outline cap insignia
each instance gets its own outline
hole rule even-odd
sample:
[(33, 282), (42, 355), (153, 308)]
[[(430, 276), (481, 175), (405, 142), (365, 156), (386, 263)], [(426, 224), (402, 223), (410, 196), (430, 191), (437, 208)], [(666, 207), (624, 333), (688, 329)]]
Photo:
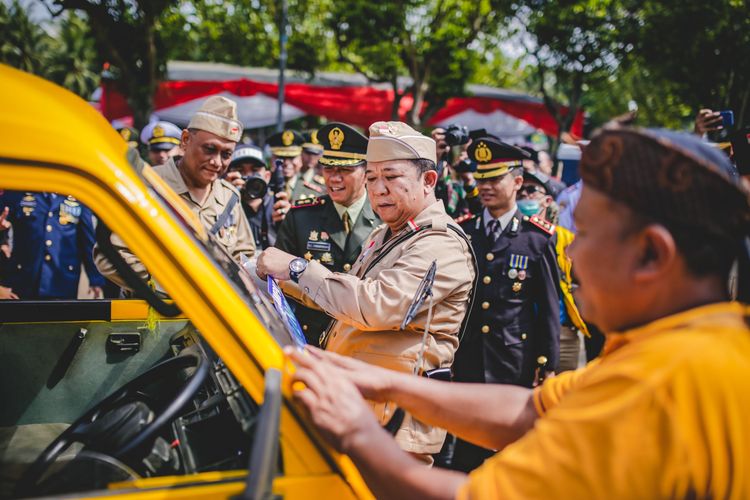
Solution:
[(489, 162), (492, 158), (492, 153), (491, 151), (484, 142), (480, 142), (475, 151), (475, 159), (479, 162)]
[(287, 130), (282, 133), (282, 142), (284, 146), (289, 146), (293, 143), (294, 139), (294, 135), (292, 131), (288, 130)]
[(334, 150), (340, 150), (344, 140), (344, 132), (338, 127), (334, 127), (329, 133), (328, 138), (331, 144), (331, 148)]
[(120, 134), (122, 138), (126, 141), (129, 141), (131, 135), (131, 131), (128, 129), (126, 128), (124, 128), (120, 130)]
[(314, 144), (320, 144), (318, 139), (317, 136), (317, 130), (311, 132), (311, 142)]

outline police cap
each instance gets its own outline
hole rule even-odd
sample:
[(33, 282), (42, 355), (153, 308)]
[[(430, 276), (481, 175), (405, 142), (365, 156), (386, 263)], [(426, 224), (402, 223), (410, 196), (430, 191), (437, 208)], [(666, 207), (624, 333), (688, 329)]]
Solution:
[(477, 171), (472, 175), (477, 179), (487, 179), (502, 176), (516, 168), (522, 167), (522, 161), (531, 158), (529, 154), (521, 149), (503, 142), (491, 137), (482, 137), (473, 141), (467, 150), (469, 158), (477, 162)]
[(141, 133), (141, 142), (147, 145), (153, 150), (170, 150), (181, 144), (181, 138), (182, 130), (171, 122), (163, 121), (159, 121), (150, 124), (145, 127)]

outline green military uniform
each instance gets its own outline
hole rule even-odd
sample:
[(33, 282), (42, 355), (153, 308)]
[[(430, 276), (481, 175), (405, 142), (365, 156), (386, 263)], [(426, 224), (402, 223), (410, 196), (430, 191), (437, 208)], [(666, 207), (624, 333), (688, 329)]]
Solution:
[(289, 182), (291, 189), (290, 199), (294, 201), (305, 200), (312, 200), (327, 193), (323, 176), (317, 174), (311, 169), (306, 172), (297, 174), (294, 179)]
[[(326, 195), (315, 199), (298, 201), (279, 228), (275, 245), (279, 249), (308, 260), (316, 260), (334, 272), (348, 272), (360, 253), (362, 244), (380, 222), (370, 205), (365, 191), (362, 197), (345, 206), (333, 202), (330, 196)], [(322, 128), (318, 134), (324, 152), (319, 161), (324, 169), (347, 169), (364, 168), (367, 138), (349, 126), (338, 123), (331, 123)], [(296, 310), (297, 317), (310, 344), (318, 345), (319, 338), (331, 319), (327, 314), (298, 304)], [(345, 226), (345, 218), (350, 227), (348, 232)]]
[[(362, 244), (376, 226), (380, 223), (379, 219), (374, 213), (365, 194), (361, 211), (352, 226), (351, 232), (347, 235), (340, 215), (328, 195), (296, 206), (288, 213), (277, 234), (276, 247), (291, 254), (320, 262), (334, 272), (348, 272), (360, 253)], [(297, 304), (296, 315), (310, 344), (317, 345), (319, 337), (331, 319), (327, 314)]]

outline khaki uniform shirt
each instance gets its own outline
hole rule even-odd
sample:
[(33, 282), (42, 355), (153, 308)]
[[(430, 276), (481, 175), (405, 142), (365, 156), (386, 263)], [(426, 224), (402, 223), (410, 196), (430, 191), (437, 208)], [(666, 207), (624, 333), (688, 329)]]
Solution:
[[(204, 226), (209, 230), (221, 215), (234, 193), (239, 197), (239, 192), (228, 182), (222, 179), (217, 179), (212, 183), (211, 190), (202, 204), (196, 201), (191, 195), (172, 157), (165, 164), (153, 167), (155, 172), (181, 197), (185, 200), (190, 209), (198, 216)], [(255, 252), (255, 244), (249, 224), (242, 208), (240, 198), (237, 202), (223, 225), (214, 236), (219, 244), (234, 258), (238, 260), (241, 253), (251, 258)], [(111, 240), (113, 245), (119, 252), (125, 260), (145, 281), (150, 275), (138, 258), (134, 256), (117, 235), (113, 234)], [(94, 252), (96, 266), (103, 275), (125, 289), (130, 289), (117, 274), (112, 264), (101, 253), (96, 246)], [(157, 285), (157, 290), (162, 291)]]
[[(421, 281), (434, 259), (438, 263), (433, 287), (434, 301), (433, 315), (423, 360), (422, 371), (451, 366), (459, 340), (458, 336), (464, 317), (467, 313), (474, 276), (473, 254), (466, 241), (446, 226), (457, 226), (445, 212), (442, 201), (437, 201), (419, 214), (413, 221), (419, 226), (431, 224), (432, 229), (422, 231), (388, 251), (389, 243), (405, 232), (414, 231), (408, 225), (386, 242), (387, 226), (379, 226), (362, 246), (362, 252), (348, 274), (331, 272), (318, 262), (311, 261), (297, 284), (284, 282), (282, 290), (308, 304), (314, 303), (336, 320), (326, 339), (325, 349), (374, 364), (411, 374), (416, 366), (428, 312), (427, 300), (405, 330), (400, 330), (400, 325)], [(407, 414), (396, 436), (397, 443), (406, 451), (423, 454), (439, 452), (446, 432), (419, 422)], [(394, 409), (382, 404), (372, 404), (377, 416), (384, 424), (390, 417)], [(366, 268), (384, 249), (388, 254), (365, 274)]]

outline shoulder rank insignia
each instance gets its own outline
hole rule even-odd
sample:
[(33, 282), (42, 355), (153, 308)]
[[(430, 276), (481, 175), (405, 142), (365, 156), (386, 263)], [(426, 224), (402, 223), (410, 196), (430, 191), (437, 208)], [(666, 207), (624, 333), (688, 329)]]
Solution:
[(323, 192), (322, 188), (312, 183), (306, 181), (302, 184), (306, 187), (318, 193), (323, 193)]
[(555, 225), (543, 219), (536, 215), (535, 215), (528, 218), (528, 221), (548, 234), (551, 235), (555, 233)]
[(320, 198), (302, 198), (304, 199), (299, 199), (294, 202), (293, 209), (303, 208), (317, 206), (325, 204), (325, 200)]
[(313, 180), (317, 183), (321, 185), (325, 185), (325, 178), (321, 175), (317, 175), (317, 174), (313, 176)]

